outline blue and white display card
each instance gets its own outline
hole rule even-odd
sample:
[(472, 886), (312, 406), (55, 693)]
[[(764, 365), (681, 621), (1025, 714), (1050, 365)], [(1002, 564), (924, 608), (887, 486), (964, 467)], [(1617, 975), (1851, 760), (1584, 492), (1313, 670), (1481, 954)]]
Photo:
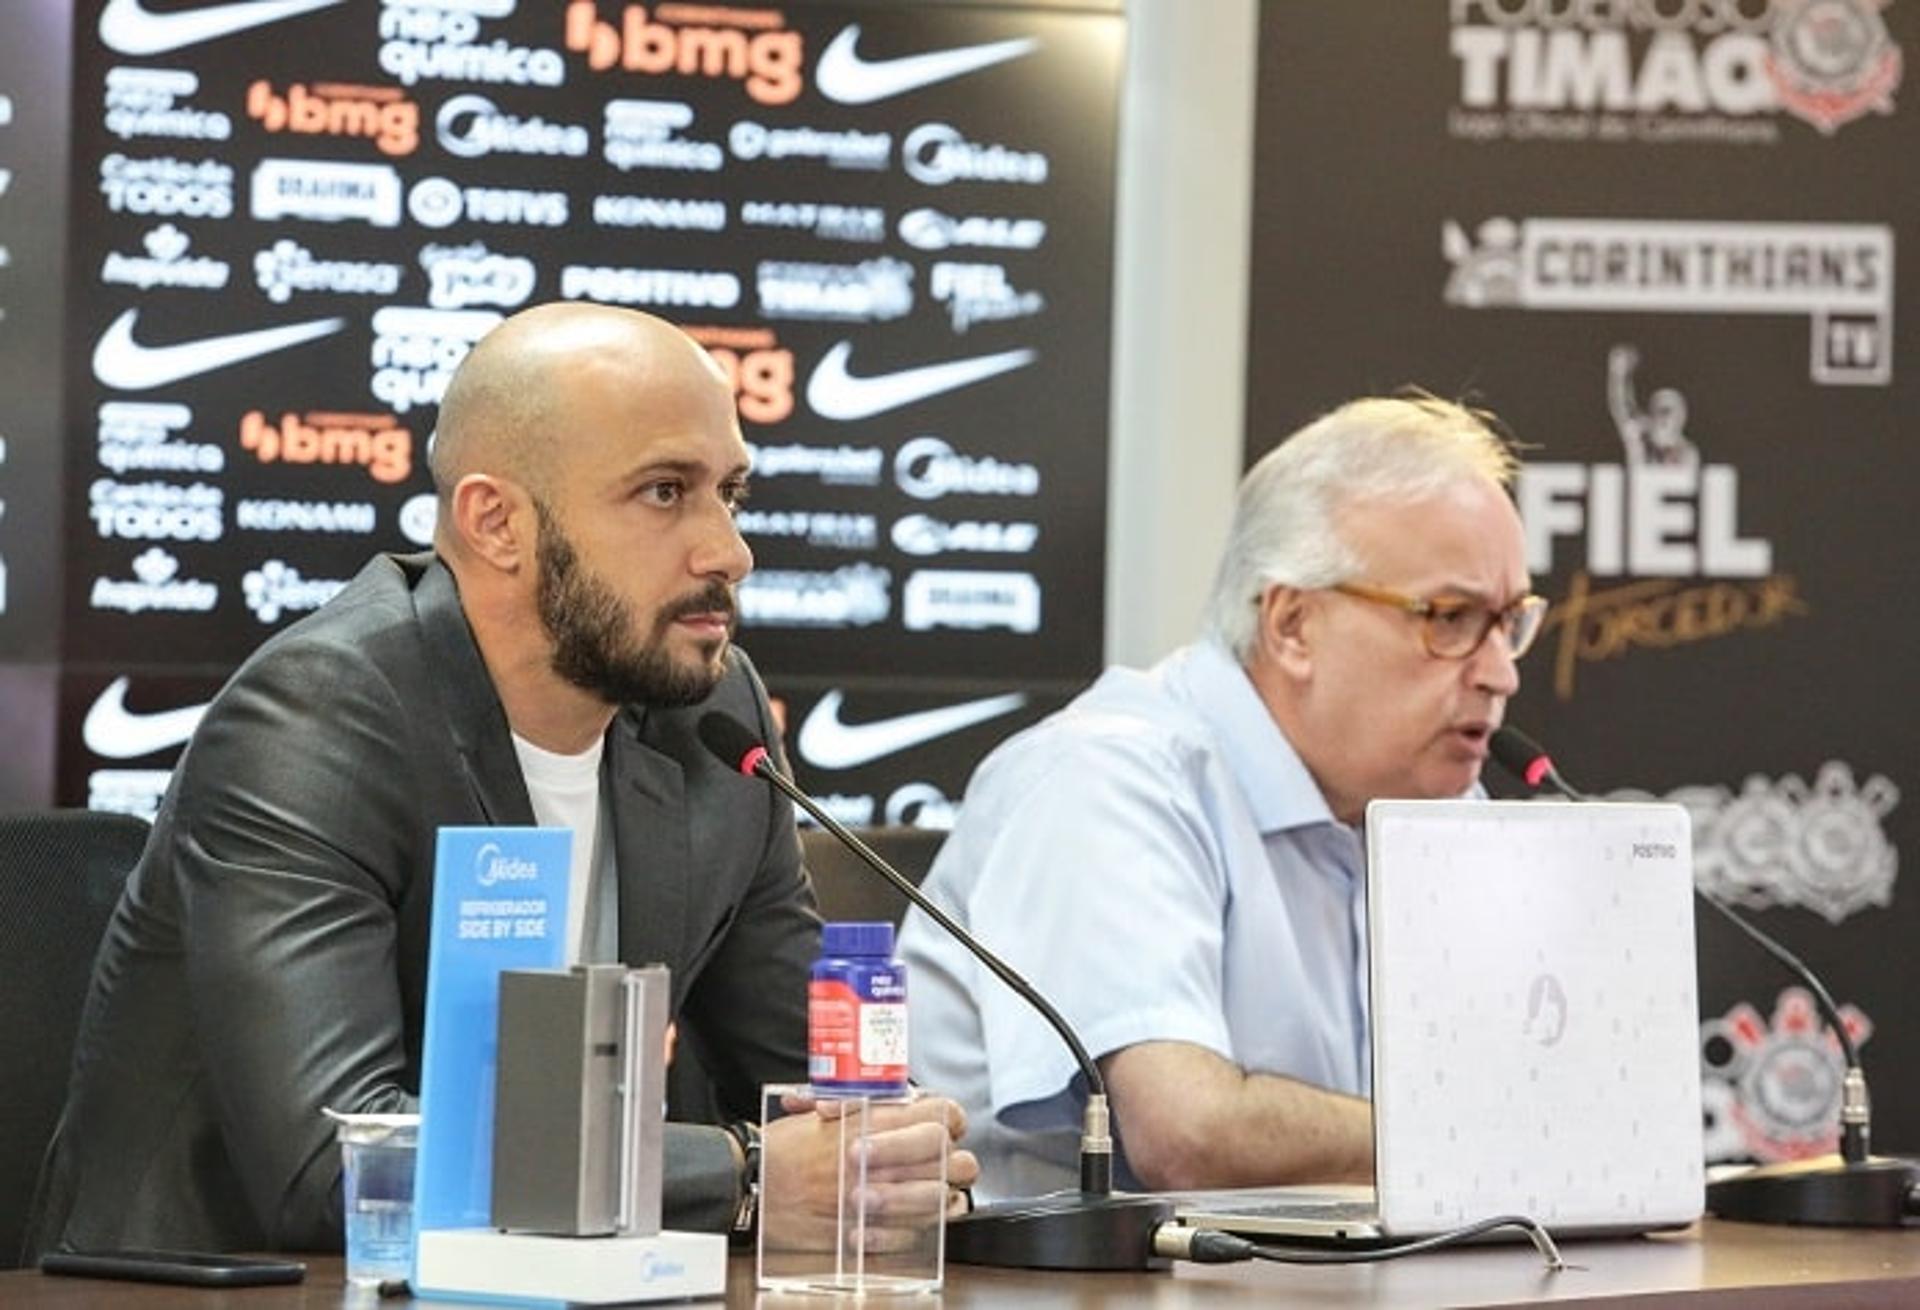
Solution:
[(491, 1164), (496, 1067), (499, 974), (506, 970), (564, 968), (572, 840), (568, 829), (519, 827), (442, 827), (437, 842), (420, 1097), (421, 1121), (415, 1192), (416, 1225), (419, 1230), (486, 1226), (490, 1218)]

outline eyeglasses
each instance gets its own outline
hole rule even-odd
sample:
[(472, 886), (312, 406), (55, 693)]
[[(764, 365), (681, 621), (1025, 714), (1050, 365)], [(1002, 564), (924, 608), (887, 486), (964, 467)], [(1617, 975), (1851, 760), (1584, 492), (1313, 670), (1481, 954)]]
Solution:
[(1475, 653), (1493, 630), (1499, 628), (1513, 659), (1525, 655), (1541, 631), (1548, 606), (1547, 599), (1530, 593), (1497, 610), (1479, 601), (1457, 598), (1422, 599), (1379, 587), (1347, 582), (1328, 589), (1363, 600), (1396, 608), (1421, 619), (1424, 644), (1429, 654), (1442, 659), (1463, 659)]

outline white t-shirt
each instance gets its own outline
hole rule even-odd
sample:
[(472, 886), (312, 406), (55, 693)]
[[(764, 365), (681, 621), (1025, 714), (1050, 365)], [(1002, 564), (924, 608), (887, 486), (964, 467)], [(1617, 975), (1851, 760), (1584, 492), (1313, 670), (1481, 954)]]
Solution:
[(617, 881), (613, 871), (611, 842), (602, 838), (600, 768), (605, 738), (596, 739), (588, 749), (572, 756), (550, 752), (513, 733), (513, 742), (538, 825), (572, 830), (566, 943), (568, 963), (608, 963), (618, 959)]

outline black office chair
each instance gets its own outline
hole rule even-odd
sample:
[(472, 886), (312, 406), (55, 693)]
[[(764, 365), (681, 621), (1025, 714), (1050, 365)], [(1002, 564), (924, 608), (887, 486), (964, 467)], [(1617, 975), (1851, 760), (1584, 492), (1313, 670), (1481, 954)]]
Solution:
[(0, 1155), (0, 1268), (16, 1268), (41, 1160), (65, 1100), (73, 1046), (96, 952), (113, 908), (151, 830), (144, 820), (131, 816), (74, 809), (0, 815), (0, 995)]
[[(816, 827), (801, 829), (802, 856), (812, 878), (822, 917), (826, 921), (884, 921), (899, 924), (909, 905), (901, 893), (829, 833)], [(855, 829), (854, 833), (874, 851), (917, 886), (924, 880), (946, 836), (944, 831), (902, 826)]]

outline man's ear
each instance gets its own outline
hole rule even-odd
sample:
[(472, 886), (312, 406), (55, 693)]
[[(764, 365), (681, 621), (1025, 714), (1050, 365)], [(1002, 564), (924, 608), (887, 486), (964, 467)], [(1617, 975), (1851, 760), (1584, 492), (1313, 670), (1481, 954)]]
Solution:
[(1283, 584), (1271, 584), (1260, 595), (1256, 644), (1262, 661), (1295, 678), (1304, 679), (1311, 675), (1314, 650), (1314, 626), (1308, 622), (1314, 611), (1315, 593)]
[(446, 526), (464, 553), (503, 572), (512, 573), (531, 567), (535, 553), (532, 502), (525, 490), (511, 480), (484, 473), (473, 473), (460, 478), (451, 496), (451, 522)]

